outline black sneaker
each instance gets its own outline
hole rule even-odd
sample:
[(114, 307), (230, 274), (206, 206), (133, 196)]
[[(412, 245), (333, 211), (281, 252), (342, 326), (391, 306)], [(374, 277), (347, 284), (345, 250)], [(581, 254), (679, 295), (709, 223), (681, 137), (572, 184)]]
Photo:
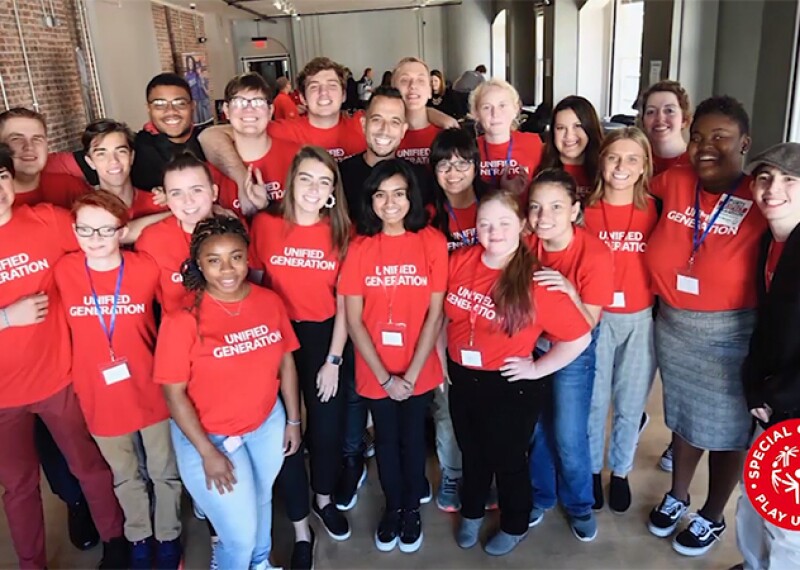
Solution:
[(421, 526), (421, 521), (419, 509), (407, 509), (403, 511), (400, 530), (400, 537), (399, 548), (401, 552), (408, 553), (416, 552), (420, 547), (423, 541), (423, 534)]
[(290, 566), (291, 570), (313, 570), (314, 566), (314, 552), (316, 544), (315, 535), (313, 529), (310, 529), (310, 541), (301, 541), (295, 542), (292, 553)]
[(602, 479), (601, 474), (593, 474), (593, 487), (594, 503), (592, 507), (593, 510), (598, 511), (602, 510), (604, 506), (604, 497), (602, 485)]
[(420, 499), (420, 504), (427, 504), (431, 502), (433, 494), (432, 487), (426, 476), (424, 480), (423, 494)]
[(631, 502), (631, 494), (629, 482), (627, 477), (623, 478), (612, 474), (610, 483), (609, 496), (609, 507), (611, 511), (617, 514), (623, 514), (630, 508)]
[(89, 550), (98, 544), (99, 540), (99, 535), (92, 518), (88, 505), (84, 500), (74, 505), (68, 505), (68, 529), (70, 540), (75, 547), (82, 551)]
[(673, 469), (673, 448), (671, 442), (661, 456), (659, 460), (659, 466), (663, 471), (671, 473)]
[(652, 510), (649, 516), (648, 527), (649, 531), (656, 536), (663, 538), (672, 534), (689, 507), (689, 499), (685, 502), (679, 500), (667, 493), (660, 504)]
[(337, 488), (334, 494), (335, 503), (338, 508), (343, 511), (347, 511), (353, 508), (357, 502), (357, 493), (366, 480), (367, 474), (367, 470), (362, 456), (358, 455), (345, 457), (343, 467)]
[(318, 507), (316, 500), (312, 502), (312, 510), (322, 523), (325, 529), (331, 538), (338, 541), (343, 541), (347, 539), (351, 536), (351, 530), (347, 519), (337, 508), (332, 502), (323, 508)]
[(98, 568), (101, 570), (123, 570), (129, 568), (130, 564), (130, 543), (123, 537), (117, 537), (109, 541), (103, 543), (103, 556)]
[(688, 527), (676, 535), (672, 544), (674, 550), (679, 553), (686, 556), (700, 556), (709, 551), (720, 538), (726, 528), (725, 521), (717, 522), (707, 519), (698, 513), (690, 515), (691, 521)]
[(397, 544), (400, 532), (401, 518), (403, 510), (386, 510), (375, 533), (375, 543), (377, 548), (382, 552), (389, 552), (394, 549)]

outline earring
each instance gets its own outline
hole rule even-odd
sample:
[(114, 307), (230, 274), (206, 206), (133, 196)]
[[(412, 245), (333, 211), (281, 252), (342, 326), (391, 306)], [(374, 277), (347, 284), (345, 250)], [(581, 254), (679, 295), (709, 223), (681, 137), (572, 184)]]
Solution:
[(330, 194), (324, 205), (325, 208), (332, 209), (336, 204), (336, 199), (334, 195)]

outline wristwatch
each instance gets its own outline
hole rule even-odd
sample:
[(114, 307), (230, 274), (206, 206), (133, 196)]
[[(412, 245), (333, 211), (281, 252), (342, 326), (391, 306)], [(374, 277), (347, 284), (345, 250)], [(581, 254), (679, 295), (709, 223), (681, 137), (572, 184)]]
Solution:
[(336, 366), (340, 366), (342, 364), (343, 360), (341, 356), (340, 356), (329, 354), (326, 359), (326, 361)]

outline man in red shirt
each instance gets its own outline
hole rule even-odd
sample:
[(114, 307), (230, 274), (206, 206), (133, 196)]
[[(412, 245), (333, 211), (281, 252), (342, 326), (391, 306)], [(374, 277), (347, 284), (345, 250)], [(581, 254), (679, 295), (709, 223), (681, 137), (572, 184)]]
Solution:
[(432, 89), (430, 77), (430, 70), (424, 61), (412, 57), (402, 58), (395, 68), (392, 75), (392, 86), (398, 89), (402, 95), (406, 110), (406, 117), (409, 127), (399, 146), (397, 153), (397, 158), (403, 158), (415, 164), (428, 165), (431, 145), (434, 138), (442, 129), (430, 123), (427, 112), (427, 103), (432, 94)]
[(277, 120), (286, 119), (295, 119), (299, 117), (299, 111), (297, 106), (292, 98), (289, 94), (292, 90), (292, 85), (288, 78), (284, 77), (280, 77), (277, 81), (277, 87), (278, 93), (275, 98), (274, 103), (274, 108), (273, 119)]

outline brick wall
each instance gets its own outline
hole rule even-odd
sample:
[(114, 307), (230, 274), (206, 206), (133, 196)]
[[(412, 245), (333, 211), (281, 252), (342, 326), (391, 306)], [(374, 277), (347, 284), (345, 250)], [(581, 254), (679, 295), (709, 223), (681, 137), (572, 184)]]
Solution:
[[(51, 150), (64, 150), (76, 148), (86, 123), (86, 113), (82, 98), (75, 49), (78, 44), (78, 34), (73, 0), (61, 0), (53, 3), (59, 25), (51, 29), (44, 26), (41, 0), (17, 0), (22, 28), (36, 94), (40, 108), (48, 123)], [(5, 85), (10, 107), (34, 107), (11, 1), (2, 0), (0, 7), (0, 69)]]
[(151, 3), (153, 17), (156, 37), (162, 72), (170, 72), (174, 71), (174, 63), (167, 19), (167, 13), (168, 9), (163, 5)]
[(184, 53), (201, 53), (207, 55), (206, 45), (197, 42), (198, 37), (205, 37), (205, 23), (202, 14), (193, 14), (186, 11), (169, 8), (163, 5), (151, 3), (161, 65), (163, 71), (173, 71), (183, 75), (185, 68)]

